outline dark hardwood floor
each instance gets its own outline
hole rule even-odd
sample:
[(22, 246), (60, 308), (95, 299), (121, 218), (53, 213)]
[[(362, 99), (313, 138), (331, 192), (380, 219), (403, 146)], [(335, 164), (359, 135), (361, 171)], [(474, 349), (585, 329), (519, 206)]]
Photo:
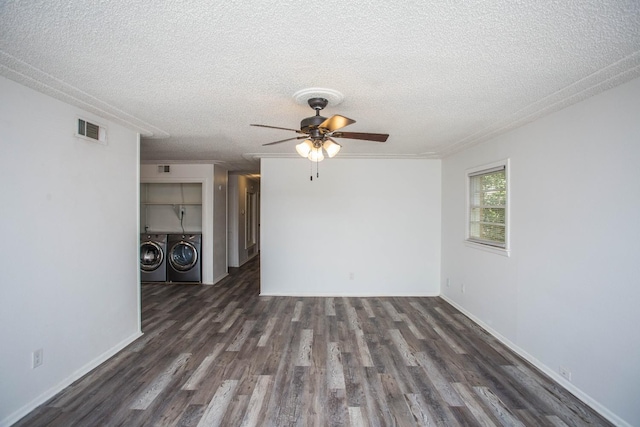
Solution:
[(255, 258), (216, 286), (146, 284), (142, 286), (143, 336), (21, 420), (17, 426), (459, 426), (602, 426), (611, 424), (509, 350), (440, 298), (337, 298), (259, 297), (259, 260)]

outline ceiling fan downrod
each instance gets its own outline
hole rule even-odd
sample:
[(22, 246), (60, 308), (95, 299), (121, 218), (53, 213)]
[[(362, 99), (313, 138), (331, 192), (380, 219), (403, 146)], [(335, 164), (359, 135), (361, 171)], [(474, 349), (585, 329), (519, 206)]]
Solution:
[(308, 101), (309, 106), (316, 111), (316, 115), (303, 119), (300, 123), (301, 131), (310, 135), (311, 139), (321, 138), (321, 135), (317, 127), (324, 122), (326, 118), (320, 115), (320, 111), (325, 108), (328, 103), (328, 100), (324, 98), (310, 98)]

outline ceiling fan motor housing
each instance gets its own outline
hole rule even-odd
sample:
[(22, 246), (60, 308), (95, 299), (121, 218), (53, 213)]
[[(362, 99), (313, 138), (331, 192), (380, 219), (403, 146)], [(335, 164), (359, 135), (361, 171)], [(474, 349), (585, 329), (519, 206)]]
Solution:
[(316, 111), (316, 115), (311, 117), (306, 118), (301, 121), (300, 127), (302, 132), (309, 133), (311, 138), (317, 138), (321, 137), (320, 132), (316, 130), (318, 126), (326, 120), (326, 118), (319, 115), (320, 110), (324, 109), (328, 105), (328, 100), (324, 98), (319, 97), (316, 97), (308, 99), (308, 105)]
[(314, 116), (303, 119), (300, 123), (300, 128), (302, 132), (311, 134), (315, 129), (317, 132), (317, 127), (327, 119), (325, 117), (318, 115)]

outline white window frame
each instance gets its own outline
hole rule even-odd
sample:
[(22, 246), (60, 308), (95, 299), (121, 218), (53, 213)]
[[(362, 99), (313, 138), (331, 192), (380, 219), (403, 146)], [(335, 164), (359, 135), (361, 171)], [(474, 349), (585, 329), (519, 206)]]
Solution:
[[(510, 161), (508, 158), (499, 161), (467, 169), (465, 174), (466, 182), (465, 239), (465, 245), (469, 247), (509, 257), (511, 252), (510, 237), (510, 228), (511, 224), (510, 211), (511, 190), (510, 179)], [(470, 195), (471, 191), (470, 186), (472, 176), (480, 174), (484, 172), (489, 172), (493, 170), (498, 170), (504, 168), (505, 173), (506, 185), (505, 225), (505, 248), (481, 242), (470, 239), (470, 217), (471, 210)]]

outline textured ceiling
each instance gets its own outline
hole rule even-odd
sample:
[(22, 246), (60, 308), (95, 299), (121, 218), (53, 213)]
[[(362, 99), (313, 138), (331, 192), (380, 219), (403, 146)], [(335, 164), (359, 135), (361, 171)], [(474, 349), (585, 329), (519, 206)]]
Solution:
[(358, 121), (344, 131), (390, 133), (386, 144), (344, 139), (340, 157), (442, 157), (640, 75), (640, 4), (639, 0), (417, 1), (271, 1), (255, 0), (212, 2), (202, 0), (138, 1), (39, 0), (19, 1), (0, 0), (0, 74), (143, 133), (141, 152), (142, 161), (216, 161), (235, 171), (258, 171), (258, 157), (294, 155), (294, 141), (264, 148), (261, 144), (297, 135), (292, 132), (252, 127), (252, 122), (297, 129), (300, 120), (314, 111), (295, 102), (292, 94), (307, 87), (331, 88), (345, 94), (343, 103), (322, 111), (325, 117), (338, 113)]

